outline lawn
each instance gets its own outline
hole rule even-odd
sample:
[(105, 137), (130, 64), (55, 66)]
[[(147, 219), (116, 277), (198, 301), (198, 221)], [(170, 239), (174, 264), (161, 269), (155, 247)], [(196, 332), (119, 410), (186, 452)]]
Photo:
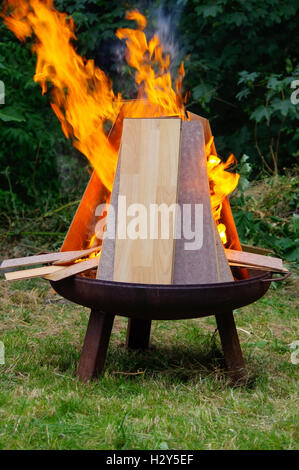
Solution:
[(33, 280), (8, 283), (0, 279), (0, 340), (5, 344), (5, 364), (0, 366), (0, 449), (281, 449), (298, 449), (298, 386), (299, 366), (291, 362), (291, 343), (298, 338), (298, 278), (294, 272), (292, 277), (280, 287), (272, 287), (263, 299), (234, 313), (248, 372), (247, 383), (241, 387), (232, 389), (225, 374), (222, 354), (214, 317), (182, 321), (157, 321), (153, 323), (150, 351), (134, 352), (125, 349), (126, 318), (116, 317), (104, 375), (97, 381), (83, 385), (76, 379), (76, 370), (88, 317), (88, 310), (64, 300), (56, 294), (45, 280)]

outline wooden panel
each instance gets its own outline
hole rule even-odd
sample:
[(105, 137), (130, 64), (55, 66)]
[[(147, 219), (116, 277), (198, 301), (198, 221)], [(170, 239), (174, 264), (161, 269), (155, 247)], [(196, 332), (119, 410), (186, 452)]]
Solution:
[[(226, 197), (222, 204), (221, 217), (220, 222), (226, 226), (226, 233), (228, 240), (228, 246), (232, 249), (241, 251), (242, 249), (237, 230), (232, 213), (228, 197)], [(202, 124), (204, 129), (205, 141), (206, 146), (210, 140), (212, 136), (211, 128), (208, 119), (190, 112), (187, 112), (188, 116), (191, 121), (195, 120), (199, 120)], [(249, 276), (247, 270), (242, 268), (234, 268), (234, 275), (239, 279), (247, 279)], [(213, 154), (217, 155), (216, 147), (213, 141), (211, 148)]]
[[(181, 209), (181, 236), (176, 242), (174, 272), (174, 284), (196, 284), (213, 283), (233, 280), (216, 227), (212, 214), (210, 196), (210, 190), (208, 181), (205, 148), (205, 141), (203, 127), (200, 121), (187, 121), (182, 123), (181, 146), (181, 154), (178, 201)], [(202, 219), (199, 226), (195, 228), (197, 235), (202, 231), (202, 244), (197, 246), (192, 247), (183, 230), (184, 220), (186, 215), (184, 205), (188, 204), (193, 215), (192, 218), (194, 222), (195, 205), (202, 205)], [(218, 251), (223, 256), (218, 259)], [(187, 249), (189, 243), (191, 249)], [(194, 225), (191, 230), (194, 231)]]
[[(177, 202), (178, 173), (180, 149), (180, 135), (181, 119), (125, 119), (124, 123), (120, 156), (120, 181), (119, 196), (126, 196), (126, 207), (136, 203), (144, 205), (149, 210), (151, 204), (165, 204), (169, 206)], [(123, 239), (119, 238), (117, 233), (115, 246), (114, 281), (161, 284), (171, 284), (173, 275), (174, 241), (172, 230), (170, 230), (169, 238), (162, 239), (160, 232), (157, 239), (149, 239), (149, 226), (145, 239), (138, 238), (134, 240), (127, 237)], [(117, 221), (117, 229), (120, 229), (120, 219), (121, 215), (119, 211)]]

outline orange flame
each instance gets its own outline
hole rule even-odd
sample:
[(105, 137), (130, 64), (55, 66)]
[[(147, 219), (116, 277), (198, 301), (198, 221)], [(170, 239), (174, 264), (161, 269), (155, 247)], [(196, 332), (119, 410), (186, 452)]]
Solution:
[(103, 128), (104, 123), (107, 119), (114, 121), (121, 107), (120, 98), (115, 96), (110, 82), (104, 73), (94, 65), (94, 61), (84, 59), (77, 54), (70, 41), (76, 39), (73, 20), (66, 15), (55, 10), (52, 0), (9, 0), (4, 2), (4, 23), (22, 40), (34, 33), (37, 39), (32, 49), (37, 53), (36, 73), (33, 79), (41, 85), (43, 93), (47, 92), (48, 82), (53, 85), (51, 106), (61, 123), (62, 129), (66, 137), (72, 137), (74, 145), (86, 156), (106, 187), (111, 189), (117, 160), (117, 154), (114, 148), (110, 145)]
[(212, 137), (206, 146), (207, 166), (210, 187), (211, 203), (213, 216), (216, 222), (219, 234), (223, 244), (227, 244), (226, 228), (224, 224), (220, 224), (219, 220), (221, 216), (222, 203), (226, 196), (232, 192), (237, 186), (239, 179), (239, 174), (225, 171), (237, 162), (233, 154), (230, 155), (225, 163), (217, 156), (213, 154), (212, 147), (214, 138)]
[[(72, 41), (76, 40), (75, 27), (72, 19), (65, 14), (57, 11), (52, 0), (4, 0), (2, 16), (6, 25), (22, 42), (34, 34), (35, 38), (33, 49), (37, 56), (37, 62), (34, 80), (41, 85), (43, 94), (47, 92), (48, 84), (51, 84), (52, 98), (51, 106), (59, 119), (65, 136), (72, 139), (74, 146), (86, 156), (104, 185), (111, 191), (117, 162), (118, 148), (109, 141), (105, 131), (106, 121), (114, 123), (119, 113), (124, 117), (144, 117), (177, 116), (185, 120), (185, 100), (182, 95), (182, 83), (185, 72), (182, 62), (173, 88), (170, 70), (170, 56), (164, 53), (159, 37), (155, 35), (148, 41), (144, 32), (147, 24), (146, 18), (136, 10), (127, 13), (126, 18), (137, 22), (137, 29), (124, 28), (118, 29), (116, 34), (119, 39), (125, 39), (127, 48), (126, 57), (128, 64), (136, 70), (135, 79), (139, 88), (138, 99), (124, 104), (121, 95), (115, 95), (110, 81), (101, 69), (95, 66), (94, 61), (80, 57), (75, 50)], [(232, 155), (225, 164), (211, 151), (213, 140), (206, 147), (213, 214), (223, 243), (226, 243), (225, 226), (219, 223), (222, 201), (237, 185), (239, 176), (225, 170), (235, 161)], [(121, 118), (114, 128), (115, 134), (121, 135)], [(95, 237), (90, 242), (91, 247)]]
[[(182, 81), (185, 74), (183, 62), (181, 65), (175, 85), (176, 91), (172, 88), (172, 80), (170, 72), (170, 58), (169, 54), (164, 54), (162, 46), (156, 34), (148, 43), (144, 30), (147, 24), (146, 18), (136, 10), (127, 13), (126, 18), (130, 20), (136, 20), (138, 27), (137, 31), (127, 28), (117, 30), (116, 34), (119, 39), (126, 39), (126, 43), (127, 49), (126, 58), (129, 65), (136, 69), (135, 79), (139, 87), (138, 98), (146, 100), (150, 104), (151, 116), (178, 116), (184, 119), (185, 113), (183, 99), (181, 93), (182, 85)], [(138, 103), (135, 102), (132, 111), (135, 117), (138, 112)], [(141, 113), (145, 111), (140, 110)]]

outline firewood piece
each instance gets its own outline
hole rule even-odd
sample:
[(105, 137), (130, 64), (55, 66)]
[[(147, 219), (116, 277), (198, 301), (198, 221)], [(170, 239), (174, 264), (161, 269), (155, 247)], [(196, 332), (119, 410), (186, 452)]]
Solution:
[(275, 273), (288, 273), (289, 271), (285, 268), (279, 269), (271, 268), (263, 266), (254, 265), (248, 264), (243, 264), (239, 263), (229, 262), (229, 265), (232, 267), (239, 267), (248, 269), (252, 270), (269, 271)]
[(99, 257), (94, 257), (96, 258), (92, 258), (85, 261), (79, 262), (68, 267), (61, 267), (61, 266), (58, 268), (62, 268), (59, 272), (55, 272), (51, 274), (44, 276), (46, 279), (54, 281), (58, 281), (77, 274), (84, 272), (97, 267), (99, 263)]
[[(124, 119), (120, 158), (120, 183), (119, 196), (126, 196), (127, 209), (131, 204), (143, 205), (148, 211), (152, 203), (158, 206), (163, 203), (169, 207), (177, 202), (178, 173), (180, 150), (180, 137), (181, 119)], [(145, 240), (141, 238), (133, 239), (128, 237), (120, 238), (116, 237), (115, 248), (114, 273), (113, 277), (114, 281), (125, 282), (163, 284), (171, 284), (173, 275), (174, 243), (174, 231), (170, 229), (169, 237), (164, 239), (159, 233), (156, 239), (150, 238), (148, 229)], [(119, 229), (120, 217), (125, 214), (118, 212), (117, 226)]]
[(5, 273), (5, 277), (7, 281), (14, 281), (39, 277), (42, 277), (48, 274), (50, 275), (58, 272), (59, 271), (63, 270), (64, 268), (60, 266), (44, 266), (44, 267), (29, 269), (22, 270)]
[(243, 265), (260, 267), (271, 270), (275, 270), (277, 272), (288, 272), (288, 270), (284, 267), (280, 258), (276, 258), (257, 254), (234, 250), (226, 249), (225, 251), (228, 261), (234, 263), (239, 263)]
[(71, 256), (67, 259), (61, 260), (59, 260), (53, 263), (53, 265), (61, 266), (65, 266), (71, 264), (77, 260), (83, 258), (84, 258), (93, 253), (97, 251), (102, 247), (99, 246), (85, 250), (82, 250), (81, 254), (79, 257), (78, 254), (75, 256)]
[(39, 264), (44, 264), (59, 261), (67, 261), (71, 259), (75, 260), (85, 256), (91, 253), (100, 247), (96, 247), (87, 250), (69, 251), (59, 252), (40, 255), (35, 255), (26, 257), (4, 260), (1, 265), (0, 269), (5, 269), (13, 267), (28, 266)]

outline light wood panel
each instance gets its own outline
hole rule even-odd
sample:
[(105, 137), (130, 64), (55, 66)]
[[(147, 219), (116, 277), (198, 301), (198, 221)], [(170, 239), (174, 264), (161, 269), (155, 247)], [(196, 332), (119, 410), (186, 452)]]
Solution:
[[(132, 204), (142, 204), (149, 212), (151, 204), (166, 204), (170, 206), (177, 203), (178, 172), (179, 168), (181, 119), (159, 119), (125, 119), (124, 122), (120, 155), (120, 177), (119, 196), (125, 196), (127, 208)], [(123, 282), (166, 284), (172, 284), (174, 249), (175, 244), (173, 231), (171, 229), (168, 238), (162, 239), (159, 226), (157, 239), (150, 239), (149, 223), (147, 228), (146, 239), (138, 238), (134, 240), (129, 238), (121, 239), (118, 232), (120, 228), (122, 214), (118, 206), (117, 233), (115, 247), (114, 269), (113, 280)], [(130, 221), (126, 225), (126, 229), (130, 228)]]

